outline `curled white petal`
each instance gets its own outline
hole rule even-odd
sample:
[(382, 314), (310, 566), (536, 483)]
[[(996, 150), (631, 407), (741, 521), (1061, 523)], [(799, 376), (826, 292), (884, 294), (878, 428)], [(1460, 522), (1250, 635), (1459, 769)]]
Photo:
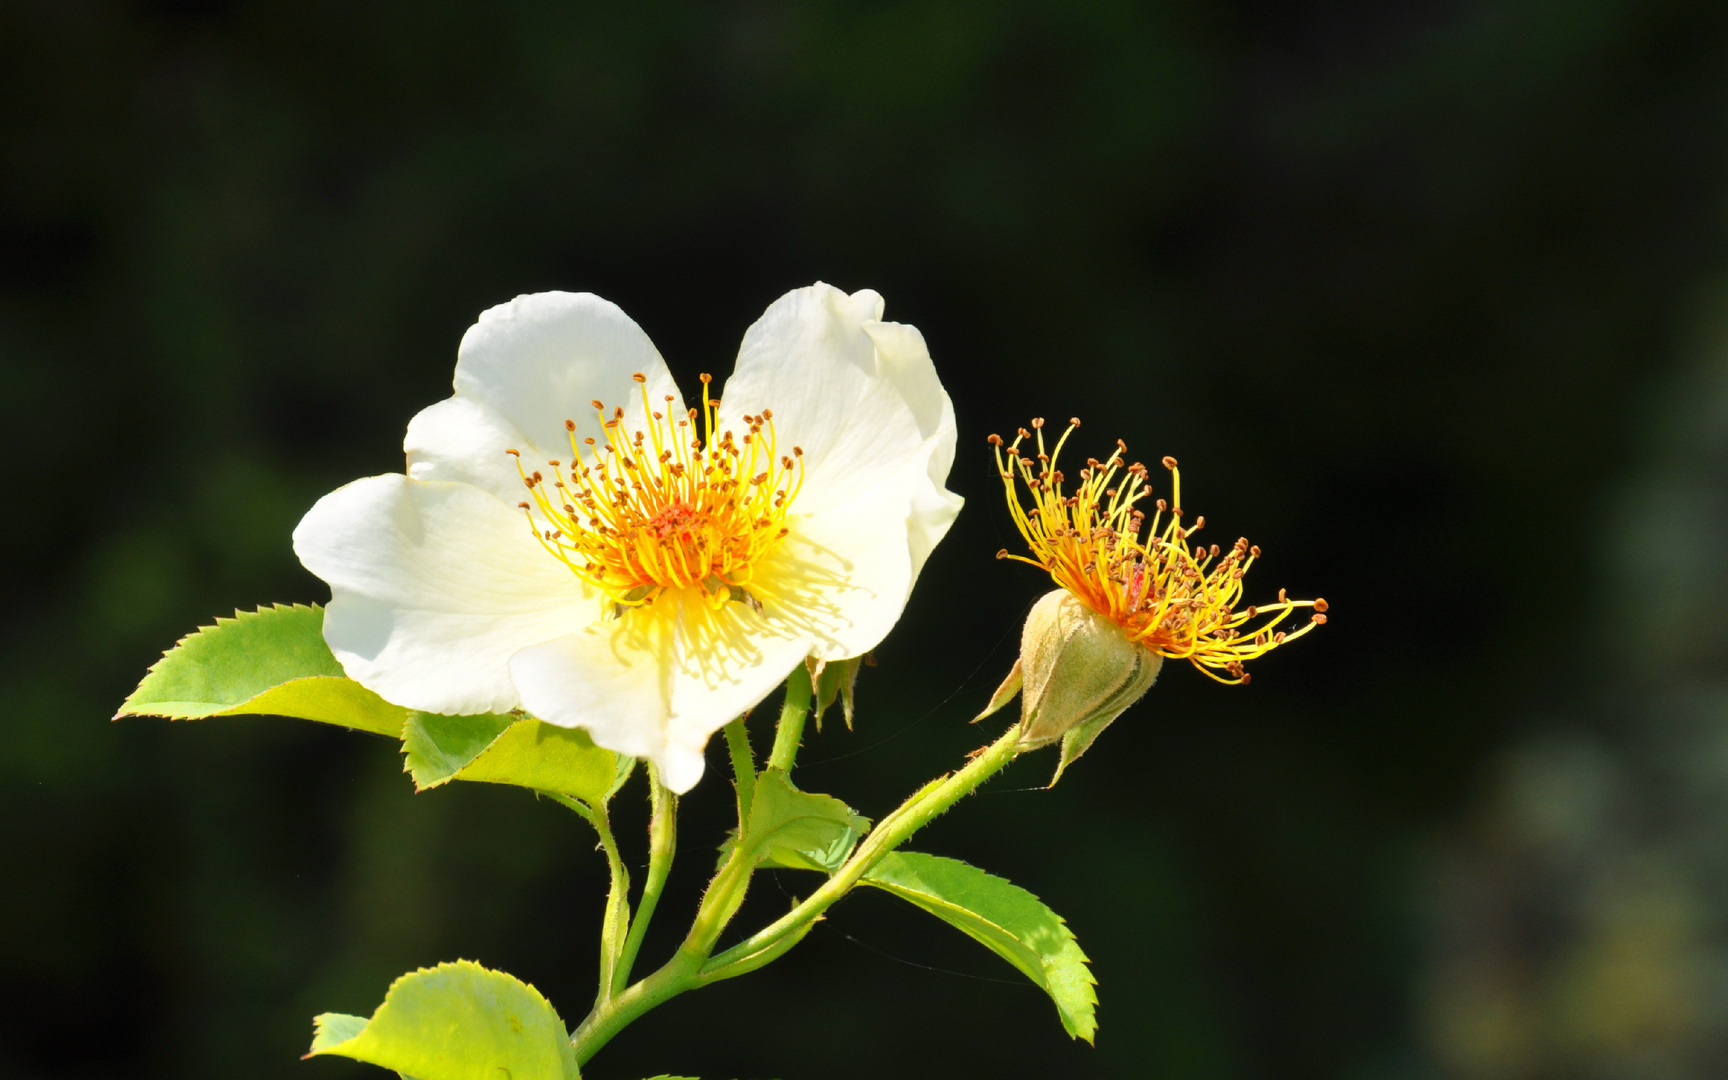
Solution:
[(937, 377), (923, 337), (914, 327), (881, 321), (883, 299), (871, 290), (850, 295), (820, 283), (782, 296), (747, 332), (734, 374), (723, 390), (725, 414), (737, 417), (771, 408), (778, 446), (803, 448), (806, 476), (795, 506), (795, 534), (769, 562), (806, 577), (827, 616), (809, 615), (824, 628), (814, 636), (813, 654), (825, 659), (858, 655), (876, 646), (898, 618), (927, 557), (952, 524), (963, 501), (943, 486), (954, 459), (956, 435), (953, 405)]
[(504, 711), (518, 706), (520, 698), (507, 670), (510, 657), (527, 646), (566, 634), (592, 623), (600, 611), (597, 598), (587, 595), (573, 575), (538, 546), (521, 513), (489, 494), (466, 484), (420, 482), (395, 474), (359, 480), (324, 496), (305, 516), (293, 534), (294, 549), (305, 566), (331, 585), (332, 599), (324, 618), (324, 637), (349, 675), (394, 703), (424, 711), (461, 714)]
[(722, 418), (735, 425), (739, 416), (772, 408), (776, 436), (781, 449), (802, 446), (807, 479), (798, 501), (799, 512), (813, 513), (845, 501), (899, 471), (898, 465), (910, 459), (930, 460), (930, 440), (945, 445), (932, 480), (939, 486), (953, 460), (953, 408), (935, 373), (921, 335), (912, 327), (879, 322), (884, 301), (868, 289), (851, 295), (821, 283), (790, 292), (775, 302), (745, 334), (734, 373), (724, 387)]

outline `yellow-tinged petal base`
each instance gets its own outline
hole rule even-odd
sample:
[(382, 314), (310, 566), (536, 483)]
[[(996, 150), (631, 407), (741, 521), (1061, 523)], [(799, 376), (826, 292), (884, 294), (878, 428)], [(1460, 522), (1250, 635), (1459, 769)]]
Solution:
[(701, 598), (715, 609), (735, 600), (760, 610), (765, 585), (752, 575), (757, 565), (789, 533), (784, 521), (803, 481), (802, 449), (794, 446), (792, 455), (778, 454), (771, 410), (742, 417), (748, 426), (740, 441), (731, 430), (716, 433), (719, 400), (708, 397), (709, 375), (702, 375), (703, 406), (679, 416), (668, 394), (660, 411), (648, 400), (645, 376), (638, 374), (648, 431), (625, 432), (621, 406), (608, 417), (603, 402), (592, 401), (602, 426), (603, 440), (577, 438), (575, 421), (566, 420), (572, 459), (547, 461), (550, 475), (523, 465), (518, 451), (511, 449), (533, 501), (519, 503), (541, 545), (583, 581), (608, 596), (618, 611), (650, 604), (668, 590)]

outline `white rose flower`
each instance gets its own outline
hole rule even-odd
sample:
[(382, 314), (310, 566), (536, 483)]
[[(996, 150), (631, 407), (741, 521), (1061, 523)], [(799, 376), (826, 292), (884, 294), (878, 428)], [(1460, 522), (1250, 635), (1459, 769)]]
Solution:
[(956, 448), (954, 412), (916, 328), (882, 321), (882, 297), (818, 284), (783, 296), (748, 330), (721, 399), (711, 400), (704, 375), (700, 408), (687, 408), (660, 355), (641, 329), (616, 306), (591, 294), (547, 293), (524, 296), (485, 312), (461, 340), (452, 397), (415, 415), (404, 438), (408, 472), (360, 479), (321, 498), (296, 528), (293, 547), (305, 566), (332, 586), (324, 637), (350, 676), (392, 702), (431, 713), (462, 714), (523, 709), (549, 723), (586, 729), (603, 748), (652, 760), (673, 791), (688, 791), (703, 774), (703, 748), (711, 734), (759, 702), (808, 656), (839, 661), (875, 647), (897, 620), (927, 556), (948, 530), (963, 500), (943, 487)]

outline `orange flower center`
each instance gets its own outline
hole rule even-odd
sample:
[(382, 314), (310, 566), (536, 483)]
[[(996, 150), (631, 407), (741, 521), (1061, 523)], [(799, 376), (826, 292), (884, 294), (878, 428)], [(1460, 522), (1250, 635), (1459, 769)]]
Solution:
[(703, 407), (679, 414), (667, 394), (664, 413), (651, 407), (643, 375), (637, 374), (648, 429), (626, 434), (621, 406), (608, 417), (603, 403), (594, 401), (604, 439), (577, 438), (575, 421), (567, 420), (572, 456), (569, 462), (547, 461), (548, 473), (527, 470), (518, 451), (510, 449), (533, 500), (519, 504), (543, 547), (622, 608), (647, 605), (667, 589), (696, 589), (716, 608), (730, 600), (760, 606), (751, 587), (753, 568), (789, 533), (784, 521), (803, 481), (802, 448), (794, 447), (791, 455), (779, 455), (770, 410), (742, 418), (747, 427), (740, 439), (730, 429), (716, 436), (718, 400), (708, 398), (709, 375), (702, 375)]

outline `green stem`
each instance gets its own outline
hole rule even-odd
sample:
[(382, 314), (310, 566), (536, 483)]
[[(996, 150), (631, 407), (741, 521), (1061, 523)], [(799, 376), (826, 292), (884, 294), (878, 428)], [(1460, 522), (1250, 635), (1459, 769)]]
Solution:
[[(728, 726), (728, 740), (739, 785), (739, 828), (736, 841), (705, 892), (690, 931), (680, 949), (680, 955), (699, 965), (706, 961), (721, 933), (741, 907), (757, 862), (749, 830), (750, 806), (756, 779), (752, 757), (746, 736), (741, 746), (734, 739), (732, 724)], [(812, 686), (807, 667), (801, 664), (789, 675), (785, 685), (785, 696), (767, 769), (789, 770), (795, 760), (812, 696)], [(743, 721), (733, 722), (741, 736), (744, 731)]]
[(630, 922), (629, 895), (629, 875), (610, 828), (607, 806), (601, 803), (590, 807), (594, 814), (593, 821), (608, 859), (611, 881), (602, 927), (599, 985), (596, 1008), (600, 1008), (613, 997), (616, 975), (621, 964)]
[(715, 981), (756, 969), (791, 948), (824, 912), (888, 854), (926, 825), (1007, 765), (1021, 750), (1017, 724), (984, 750), (961, 770), (924, 787), (881, 821), (862, 842), (840, 870), (791, 911), (750, 938), (708, 961), (699, 972), (705, 981)]
[(790, 772), (795, 762), (812, 697), (812, 686), (807, 667), (801, 663), (789, 676), (785, 685), (785, 697), (777, 726), (775, 739), (768, 761), (768, 767)]
[(741, 842), (735, 845), (706, 891), (689, 933), (674, 957), (660, 969), (612, 998), (599, 1002), (571, 1037), (579, 1066), (584, 1064), (607, 1042), (637, 1018), (670, 998), (705, 984), (701, 972), (717, 938), (743, 901), (755, 865)]
[(696, 974), (697, 964), (688, 962), (680, 954), (659, 970), (628, 988), (603, 1007), (596, 1007), (572, 1035), (571, 1040), (579, 1067), (585, 1065), (611, 1038), (648, 1011), (678, 995), (702, 985)]
[(689, 933), (675, 955), (662, 968), (616, 995), (598, 1002), (571, 1037), (579, 1065), (584, 1064), (617, 1033), (640, 1016), (668, 999), (704, 984), (700, 972), (720, 933), (743, 901), (754, 866), (743, 842), (735, 845), (706, 890)]
[(599, 830), (600, 828), (593, 811), (584, 803), (569, 796), (556, 792), (536, 789), (537, 793), (553, 800), (570, 809)]
[(744, 719), (740, 718), (726, 725), (724, 731), (734, 772), (737, 797), (739, 827), (741, 833), (749, 819), (756, 775), (753, 754)]
[(755, 851), (741, 834), (740, 840), (732, 845), (727, 857), (705, 891), (690, 930), (679, 950), (681, 956), (693, 958), (698, 966), (707, 959), (720, 935), (742, 904), (755, 868)]
[[(663, 968), (596, 1007), (571, 1037), (579, 1064), (584, 1064), (621, 1030), (652, 1008), (686, 991), (756, 969), (786, 952), (811, 930), (822, 914), (882, 859), (922, 827), (1003, 768), (1021, 751), (1017, 726), (979, 753), (964, 769), (926, 785), (880, 822), (836, 874), (787, 914), (742, 943), (709, 960), (714, 941), (741, 903), (754, 865), (741, 844), (736, 846), (710, 885), (685, 944)], [(781, 733), (786, 732), (783, 711)]]
[(651, 763), (648, 770), (652, 811), (649, 827), (650, 859), (643, 890), (617, 965), (612, 972), (612, 996), (624, 991), (670, 871), (676, 848), (676, 828), (677, 798), (660, 780), (657, 771)]

